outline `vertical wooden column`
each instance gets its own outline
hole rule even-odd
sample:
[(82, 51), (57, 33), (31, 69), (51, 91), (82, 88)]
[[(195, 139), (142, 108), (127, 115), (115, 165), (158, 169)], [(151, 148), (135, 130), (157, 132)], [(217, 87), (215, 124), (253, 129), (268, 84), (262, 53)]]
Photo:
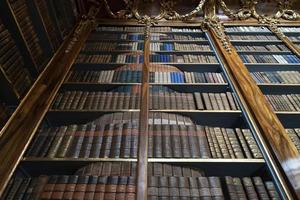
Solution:
[(146, 24), (144, 36), (144, 60), (142, 72), (142, 83), (140, 103), (141, 103), (140, 112), (139, 136), (138, 164), (137, 175), (138, 173), (137, 180), (137, 200), (147, 200), (147, 173), (148, 159), (148, 134), (149, 102), (149, 68), (150, 62), (149, 58), (150, 50), (150, 24)]
[(264, 96), (260, 89), (252, 78), (248, 70), (231, 44), (228, 45), (232, 50), (230, 54), (224, 47), (214, 30), (210, 29), (210, 33), (220, 54), (222, 57), (225, 65), (225, 69), (241, 100), (256, 130), (256, 138), (258, 138), (258, 142), (263, 148), (264, 157), (276, 181), (280, 183), (282, 189), (288, 199), (300, 198), (299, 176), (300, 164), (300, 155), (295, 146), (289, 137), (284, 128)]

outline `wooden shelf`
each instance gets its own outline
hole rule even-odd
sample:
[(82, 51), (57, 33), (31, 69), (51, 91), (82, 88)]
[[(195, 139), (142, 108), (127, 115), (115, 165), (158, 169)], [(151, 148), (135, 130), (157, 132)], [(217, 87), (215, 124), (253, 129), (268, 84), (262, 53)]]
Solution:
[(290, 51), (241, 51), (237, 50), (238, 53), (243, 54), (256, 54), (260, 55), (263, 54), (267, 55), (280, 54), (284, 55), (288, 54), (292, 54), (292, 52)]
[[(153, 162), (166, 163), (187, 166), (198, 168), (205, 171), (206, 176), (252, 176), (258, 173), (261, 173), (266, 170), (265, 163), (263, 159), (176, 159), (154, 158), (149, 158), (148, 161), (149, 163)], [(94, 162), (137, 162), (137, 159), (105, 159), (99, 158), (69, 159), (61, 159), (53, 158), (55, 159), (43, 158), (25, 158), (21, 163), (21, 167), (29, 174), (33, 176), (37, 176), (41, 174), (69, 174), (73, 173), (82, 167)], [(237, 170), (242, 168), (243, 170)]]
[(261, 44), (259, 43), (264, 44), (269, 44), (278, 43), (283, 44), (283, 41), (279, 40), (230, 40), (231, 43), (248, 43), (253, 44), (253, 43), (257, 44), (257, 43)]
[[(150, 83), (150, 85), (157, 86), (166, 86), (177, 91), (194, 92), (222, 92), (226, 91), (229, 86), (227, 83)], [(82, 83), (74, 82), (67, 82), (63, 84), (62, 89), (65, 90), (70, 90), (68, 89), (75, 90), (90, 90), (95, 91), (93, 90), (102, 91), (108, 91), (119, 86), (124, 86), (124, 85), (128, 86), (141, 85), (141, 83), (94, 83), (80, 82)]]

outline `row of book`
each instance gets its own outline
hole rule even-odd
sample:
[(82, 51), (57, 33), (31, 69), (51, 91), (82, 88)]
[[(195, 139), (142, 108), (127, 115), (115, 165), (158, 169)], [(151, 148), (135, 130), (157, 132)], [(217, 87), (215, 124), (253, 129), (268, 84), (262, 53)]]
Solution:
[(150, 50), (153, 51), (211, 51), (211, 49), (209, 45), (199, 44), (195, 44), (177, 43), (159, 43), (153, 42), (151, 43), (150, 44)]
[(144, 35), (141, 33), (100, 33), (102, 34), (94, 33), (94, 32), (90, 34), (88, 40), (90, 42), (99, 41), (116, 40), (136, 41), (141, 41), (141, 43), (144, 39)]
[[(141, 27), (133, 26), (129, 26), (123, 27), (119, 26), (100, 26), (95, 29), (98, 32), (106, 31), (110, 31), (115, 32), (113, 31), (130, 32), (144, 32), (145, 27), (139, 26)], [(164, 27), (163, 27), (151, 27), (151, 32), (193, 32), (200, 33), (203, 31), (199, 29), (183, 28)]]
[(52, 106), (52, 109), (57, 110), (108, 110), (131, 109), (140, 109), (140, 87), (138, 86), (129, 87), (125, 86), (121, 86), (112, 92), (108, 92), (74, 91), (66, 91), (58, 93), (58, 94)]
[(289, 136), (295, 145), (298, 151), (300, 152), (300, 129), (298, 128), (294, 128), (296, 129), (286, 129)]
[(273, 52), (288, 51), (290, 52), (290, 49), (284, 45), (280, 44), (270, 44), (268, 45), (235, 45), (235, 48), (239, 51), (269, 51)]
[[(92, 33), (91, 33), (88, 39), (88, 41), (99, 41), (114, 40), (118, 40), (143, 41), (145, 36), (141, 33), (105, 33), (98, 34), (94, 32)], [(206, 41), (207, 39), (203, 36), (202, 35), (186, 34), (174, 33), (176, 34), (156, 33), (151, 33), (150, 36), (150, 40), (153, 41), (160, 41), (164, 40), (171, 41), (169, 40), (180, 41), (184, 41), (182, 40), (191, 41)]]
[(0, 21), (0, 37), (1, 35), (0, 44), (0, 68), (2, 68), (1, 73), (3, 73), (3, 78), (4, 76), (7, 80), (9, 84), (11, 84), (14, 89), (17, 93), (17, 96), (23, 96), (28, 89), (29, 89), (32, 84), (32, 78), (28, 70), (25, 66), (23, 58), (20, 53), (17, 46), (8, 30), (5, 27), (1, 20)]
[[(300, 41), (300, 36), (290, 36), (288, 37), (292, 42), (296, 42), (299, 43)], [(298, 45), (299, 45), (299, 44), (298, 43)]]
[(82, 50), (83, 51), (107, 51), (124, 50), (135, 51), (142, 50), (144, 49), (144, 45), (143, 42), (92, 42), (94, 43), (88, 42), (90, 43), (86, 43)]
[(42, 47), (40, 43), (41, 42), (36, 31), (31, 18), (29, 9), (25, 0), (9, 0), (9, 3), (11, 7), (17, 22), (24, 37), (26, 43), (30, 51), (30, 53), (33, 58), (35, 63), (36, 63), (38, 68), (40, 67), (44, 60), (44, 53)]
[(203, 35), (197, 34), (190, 34), (184, 33), (186, 34), (174, 33), (170, 34), (162, 33), (151, 33), (150, 36), (150, 40), (153, 41), (169, 40), (184, 41), (182, 40), (191, 41), (207, 41), (207, 40)]
[[(117, 162), (114, 164), (108, 162), (104, 164), (100, 163), (94, 163), (79, 170), (73, 175), (41, 175), (38, 177), (15, 177), (11, 179), (7, 188), (4, 194), (5, 199), (102, 199), (135, 200), (138, 185), (136, 182), (136, 176), (120, 174), (100, 173), (105, 165), (105, 171), (109, 171), (108, 165), (112, 166), (125, 165)], [(148, 198), (152, 200), (161, 199), (169, 200), (180, 199), (245, 199), (258, 199), (256, 200), (281, 199), (273, 182), (258, 176), (252, 177), (236, 177), (226, 176), (222, 177), (212, 176), (204, 176), (192, 168), (173, 165), (154, 163), (150, 163), (148, 168), (162, 168), (158, 165), (162, 165), (164, 169), (168, 169), (161, 175), (148, 174)], [(182, 175), (174, 175), (170, 172), (172, 168), (176, 168), (180, 171), (186, 172), (189, 171), (195, 172)], [(87, 169), (92, 169), (97, 172), (92, 173)]]
[(11, 111), (10, 110), (6, 104), (2, 102), (0, 102), (0, 131), (1, 129), (6, 123), (10, 116)]
[[(27, 157), (69, 158), (137, 158), (139, 133), (138, 129), (139, 117), (138, 113), (115, 113), (105, 115), (93, 121), (86, 124), (74, 124), (66, 126), (46, 128), (47, 129), (40, 129), (29, 149), (27, 153)], [(210, 127), (191, 124), (174, 124), (178, 115), (151, 113), (149, 123), (149, 143), (148, 156), (151, 158), (244, 158), (262, 158), (262, 155), (249, 129), (237, 129), (214, 127)], [(164, 123), (166, 119), (173, 120), (173, 124)]]
[[(109, 54), (93, 55), (89, 55), (81, 54), (77, 57), (76, 62), (77, 63), (143, 63), (144, 59), (143, 55), (136, 54), (132, 53), (124, 53), (122, 54), (115, 54), (113, 55)], [(188, 54), (184, 55), (180, 54), (176, 55), (170, 54), (151, 54), (150, 57), (150, 62), (157, 63), (218, 63), (217, 59), (215, 56), (207, 55), (198, 55)]]
[(298, 71), (267, 71), (263, 72), (251, 72), (251, 74), (254, 79), (257, 83), (267, 83), (286, 84), (300, 84), (300, 72)]
[(55, 50), (59, 48), (61, 41), (59, 33), (59, 31), (55, 28), (53, 19), (52, 19), (49, 11), (51, 10), (46, 1), (44, 0), (36, 0), (35, 2), (39, 11), (40, 14), (43, 20), (43, 22), (53, 48), (53, 50)]
[[(67, 82), (74, 82), (97, 83), (140, 83), (142, 76), (142, 71), (130, 70), (116, 70), (94, 71), (87, 71), (81, 70), (79, 71), (71, 71), (68, 76)], [(222, 74), (223, 73), (209, 72), (202, 72), (204, 73), (196, 72), (150, 72), (150, 76), (149, 79), (150, 83), (226, 83), (226, 81)]]
[(300, 59), (297, 56), (293, 55), (246, 55), (242, 54), (241, 56), (240, 54), (241, 59), (246, 63), (274, 63), (285, 64), (296, 63), (300, 63)]
[(249, 40), (257, 41), (261, 40), (270, 41), (279, 41), (279, 40), (276, 36), (270, 35), (246, 35), (246, 33), (243, 35), (235, 35), (231, 34), (227, 35), (231, 40), (239, 40), (237, 41), (241, 42)]
[(265, 95), (267, 100), (275, 111), (285, 111), (296, 112), (300, 111), (300, 94), (288, 94), (284, 95)]
[(298, 27), (280, 27), (279, 30), (283, 32), (289, 32), (296, 33), (300, 33), (300, 28)]
[(116, 54), (112, 55), (110, 54), (92, 55), (88, 55), (82, 54), (78, 55), (77, 60), (76, 58), (76, 63), (143, 63), (144, 59), (143, 55), (136, 54), (132, 53), (125, 53), (121, 54)]
[[(10, 190), (5, 194), (6, 199), (76, 199), (80, 200), (84, 199), (93, 200), (135, 200), (137, 190), (136, 177), (126, 176), (105, 176), (53, 175), (49, 176), (45, 175), (38, 176), (40, 177), (24, 178), (17, 177), (11, 181)], [(186, 199), (207, 199), (224, 200), (227, 194), (229, 200), (242, 199), (250, 199), (263, 200), (280, 199), (273, 181), (265, 181), (260, 177), (233, 177), (229, 176), (223, 177), (187, 177), (165, 176), (148, 176), (148, 199), (151, 200), (165, 199), (163, 200)]]
[[(55, 99), (51, 109), (55, 110), (108, 110), (131, 109), (140, 109), (140, 86), (122, 86), (111, 92), (83, 91), (64, 91), (59, 93)], [(151, 109), (157, 110), (161, 109), (180, 110), (196, 110), (194, 109), (203, 110), (239, 110), (238, 102), (237, 104), (234, 94), (229, 92), (225, 93), (178, 93), (164, 87), (152, 86), (150, 89), (149, 105)]]
[(233, 32), (263, 32), (261, 33), (267, 32), (271, 33), (271, 32), (267, 27), (259, 26), (235, 26), (233, 27), (226, 27), (226, 31)]
[(206, 55), (188, 54), (151, 54), (150, 57), (150, 62), (157, 63), (218, 63), (218, 61), (216, 57), (211, 55)]

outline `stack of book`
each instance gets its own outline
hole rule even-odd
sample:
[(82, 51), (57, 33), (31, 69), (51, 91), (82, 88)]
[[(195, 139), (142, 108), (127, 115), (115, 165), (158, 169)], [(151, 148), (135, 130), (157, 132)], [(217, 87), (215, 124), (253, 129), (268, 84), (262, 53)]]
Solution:
[[(130, 200), (135, 200), (137, 189), (136, 177), (127, 173), (121, 174), (102, 173), (102, 165), (96, 164), (92, 164), (81, 169), (73, 175), (42, 175), (38, 177), (14, 177), (10, 182), (4, 194), (4, 199), (107, 199)], [(156, 173), (148, 173), (148, 199), (152, 200), (161, 199), (169, 200), (180, 199), (224, 199), (227, 197), (230, 199), (256, 199), (260, 200), (267, 199), (280, 199), (273, 182), (266, 180), (259, 176), (253, 177), (234, 177), (228, 176), (222, 177), (210, 176), (206, 176), (191, 168), (165, 164), (161, 165), (166, 170)], [(149, 168), (155, 168), (160, 169), (159, 163), (149, 164)], [(175, 174), (171, 173), (173, 168), (177, 168)], [(109, 168), (105, 168), (104, 171), (109, 171)], [(113, 166), (110, 162), (108, 165)], [(93, 169), (92, 173), (89, 169)]]
[(276, 190), (276, 188), (273, 182), (271, 181), (265, 181), (260, 177), (241, 177), (243, 178), (237, 177), (231, 177), (227, 176), (226, 178), (225, 176), (226, 187), (228, 191), (230, 199), (257, 199), (261, 200), (266, 199), (280, 199), (280, 197)]
[(143, 55), (142, 55), (138, 53), (124, 53), (120, 54), (109, 54), (91, 55), (81, 54), (77, 57), (76, 62), (77, 63), (138, 63), (143, 63)]
[(291, 139), (295, 145), (298, 151), (300, 152), (300, 129), (298, 128), (294, 128), (296, 129), (286, 129), (287, 132)]
[(44, 53), (42, 47), (40, 43), (40, 40), (33, 24), (29, 11), (29, 9), (25, 0), (9, 0), (10, 5), (14, 13), (14, 15), (16, 19), (24, 38), (26, 43), (33, 58), (35, 63), (37, 63), (37, 67), (41, 67), (44, 61)]
[(235, 94), (230, 92), (225, 92), (227, 93), (194, 93), (194, 97), (196, 102), (196, 105), (197, 109), (202, 110), (239, 110), (240, 108), (238, 103), (236, 100)]
[(89, 35), (88, 42), (89, 42), (114, 40), (131, 41), (143, 41), (144, 39), (144, 35), (140, 33), (105, 33), (105, 32), (100, 34), (98, 33), (93, 32)]
[[(139, 85), (135, 85), (133, 86), (121, 86), (108, 92), (92, 91), (65, 91), (58, 93), (58, 94), (52, 106), (52, 110), (107, 110), (130, 109), (140, 109), (140, 92), (141, 90)], [(239, 110), (239, 106), (233, 93), (228, 92), (224, 93), (180, 93), (163, 86), (150, 86), (150, 94), (149, 101), (150, 109), (155, 109), (190, 110)]]
[(136, 85), (134, 86), (122, 86), (108, 92), (90, 91), (67, 91), (58, 93), (58, 94), (52, 106), (52, 109), (63, 110), (105, 110), (128, 109), (140, 109), (140, 86)]
[(106, 52), (110, 51), (123, 50), (134, 51), (143, 50), (144, 48), (144, 44), (141, 42), (108, 42), (102, 41), (104, 42), (92, 42), (86, 43), (82, 50), (83, 51), (106, 51)]
[(263, 72), (251, 72), (251, 74), (254, 79), (257, 83), (265, 83), (284, 84), (300, 84), (300, 72), (298, 71), (267, 71)]
[(197, 35), (193, 34), (187, 34), (171, 33), (173, 34), (167, 33), (151, 33), (151, 37), (150, 35), (151, 41), (174, 40), (182, 41), (184, 40), (193, 41), (205, 41), (206, 39), (205, 37), (198, 34)]
[(224, 73), (208, 72), (201, 72), (203, 73), (197, 72), (184, 72), (185, 79), (186, 83), (225, 83), (227, 82), (224, 77), (223, 74)]
[(271, 45), (235, 45), (235, 48), (239, 51), (269, 51), (273, 52), (288, 51), (290, 52), (290, 49), (284, 45), (280, 44), (273, 44)]
[[(64, 158), (136, 158), (137, 154), (139, 114), (127, 112), (128, 113), (119, 113), (107, 114), (93, 121), (86, 124), (74, 124), (66, 126), (47, 128), (40, 129), (28, 151), (26, 156), (33, 157)], [(196, 125), (190, 118), (179, 115), (163, 113), (155, 113), (151, 112), (149, 122), (149, 143), (148, 156), (152, 158), (249, 158), (263, 158), (249, 129), (212, 127)]]
[(6, 103), (0, 102), (0, 129), (5, 125), (10, 116), (11, 111), (9, 110), (11, 109), (7, 108), (9, 107), (4, 104)]
[(51, 18), (49, 10), (50, 10), (50, 7), (48, 7), (47, 2), (44, 0), (35, 0), (36, 4), (45, 26), (45, 28), (49, 36), (49, 39), (52, 45), (54, 50), (58, 49), (60, 45), (61, 40), (60, 37), (58, 30), (55, 28), (53, 20)]
[(150, 57), (150, 62), (157, 63), (214, 63), (212, 64), (218, 63), (217, 59), (215, 56), (209, 55), (183, 54), (151, 54)]
[(180, 43), (175, 42), (175, 43), (168, 42), (164, 43), (158, 42), (152, 42), (150, 45), (150, 50), (153, 51), (211, 51), (211, 49), (209, 45), (192, 44)]
[(257, 26), (237, 26), (233, 27), (226, 27), (226, 31), (231, 32), (254, 32), (267, 33), (271, 33), (271, 32), (267, 27)]
[(0, 48), (0, 69), (4, 76), (17, 92), (18, 96), (23, 96), (31, 86), (32, 84), (32, 78), (28, 70), (25, 66), (23, 58), (21, 55), (19, 50), (11, 35), (5, 27), (1, 20), (0, 21)]
[(286, 94), (282, 95), (265, 95), (267, 100), (275, 111), (288, 111), (293, 112), (300, 111), (300, 94)]
[(280, 27), (279, 29), (284, 32), (295, 33), (300, 33), (300, 27)]
[(247, 34), (241, 35), (235, 35), (232, 34), (228, 35), (229, 39), (232, 40), (245, 41), (249, 40), (254, 41), (258, 41), (262, 40), (269, 41), (279, 41), (279, 40), (276, 36), (270, 35), (245, 35)]
[(300, 63), (300, 59), (297, 56), (293, 55), (240, 55), (241, 59), (246, 63), (276, 63), (283, 64), (296, 63)]

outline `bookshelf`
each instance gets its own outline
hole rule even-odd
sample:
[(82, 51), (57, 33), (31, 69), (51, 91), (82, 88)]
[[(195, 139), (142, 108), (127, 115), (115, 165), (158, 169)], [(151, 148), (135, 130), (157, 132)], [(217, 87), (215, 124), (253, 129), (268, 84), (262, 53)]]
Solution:
[[(248, 123), (243, 116), (243, 111), (239, 110), (240, 102), (228, 82), (227, 76), (215, 51), (208, 34), (203, 32), (198, 28), (191, 28), (189, 32), (180, 33), (186, 36), (203, 38), (202, 43), (210, 48), (209, 52), (201, 50), (167, 52), (154, 50), (163, 57), (175, 53), (178, 57), (192, 55), (190, 59), (196, 56), (209, 56), (214, 59), (212, 64), (200, 60), (196, 63), (172, 63), (160, 61), (156, 63), (149, 63), (149, 95), (147, 127), (149, 136), (148, 141), (152, 146), (153, 153), (147, 161), (149, 181), (154, 179), (151, 170), (156, 169), (155, 176), (159, 175), (159, 170), (162, 165), (167, 169), (173, 167), (185, 171), (194, 169), (206, 175), (204, 180), (217, 181), (215, 186), (213, 181), (209, 187), (220, 190), (219, 179), (207, 178), (213, 176), (221, 177), (222, 187), (226, 187), (230, 184), (229, 177), (253, 177), (261, 176), (264, 181), (271, 181), (271, 177), (268, 173), (265, 161), (260, 154), (249, 127)], [(139, 109), (145, 99), (142, 98), (140, 104), (140, 88), (145, 85), (143, 77), (144, 70), (142, 66), (146, 53), (141, 49), (125, 50), (131, 55), (138, 55), (139, 59), (130, 62), (118, 62), (116, 58), (108, 63), (104, 60), (96, 61), (92, 64), (77, 59), (55, 97), (46, 114), (47, 123), (39, 128), (19, 166), (26, 173), (21, 182), (28, 181), (25, 177), (31, 177), (30, 181), (42, 181), (35, 178), (42, 174), (49, 176), (49, 182), (53, 179), (53, 175), (74, 175), (77, 170), (92, 163), (111, 165), (118, 162), (122, 165), (130, 164), (137, 165), (140, 145), (139, 140), (144, 138), (138, 133), (139, 125), (138, 120), (143, 120), (143, 115), (139, 116), (144, 108)], [(127, 141), (127, 134), (118, 139), (113, 125), (104, 124), (114, 119), (117, 130), (126, 131), (125, 127), (131, 127), (131, 135), (136, 138), (130, 148), (130, 153), (125, 156), (120, 152), (116, 154), (111, 154), (116, 150), (120, 151), (122, 148), (111, 149), (108, 144), (110, 136), (112, 145), (127, 145), (119, 141)], [(207, 109), (207, 105), (203, 103), (205, 107), (197, 109), (196, 94), (200, 95), (206, 92), (208, 97), (215, 98), (214, 94), (223, 93), (222, 97), (226, 97), (226, 93), (231, 95), (233, 105), (227, 100), (215, 102), (214, 109)], [(82, 109), (86, 106), (89, 107), (87, 93), (84, 98), (83, 92), (98, 92), (100, 97), (113, 91), (121, 93), (112, 97), (110, 101), (104, 98), (104, 105), (96, 108)], [(90, 34), (78, 57), (82, 55), (107, 55), (111, 52), (116, 57), (125, 53), (113, 50), (85, 51), (84, 47), (96, 41), (88, 39), (102, 33), (101, 26)], [(189, 142), (194, 149), (193, 138), (187, 136), (194, 132), (194, 140), (202, 143), (208, 140), (203, 138), (215, 135), (214, 143), (206, 144), (206, 149), (196, 148), (197, 154), (186, 148)], [(76, 133), (75, 140), (83, 142), (78, 155), (72, 150), (65, 147), (72, 136), (71, 131), (72, 127)], [(95, 146), (94, 140), (96, 136), (82, 137), (86, 133), (94, 134), (97, 126), (101, 127), (98, 132), (105, 142), (100, 149)], [(137, 94), (137, 99), (132, 101), (133, 108), (123, 107), (125, 102), (124, 94), (120, 95), (124, 91)], [(170, 135), (170, 142), (179, 141), (183, 146), (170, 154), (167, 150), (168, 143), (164, 134)], [(235, 150), (231, 149), (231, 155), (228, 149), (222, 149), (217, 145), (232, 144), (240, 144)], [(98, 153), (93, 156), (82, 153), (88, 148), (98, 148)], [(168, 97), (168, 93), (179, 95), (176, 99), (176, 107), (169, 107), (172, 103), (172, 97)], [(145, 27), (129, 27), (128, 30), (135, 30), (141, 36)], [(70, 96), (64, 100), (67, 107), (59, 105), (68, 91)], [(163, 107), (154, 105), (156, 98), (160, 98), (159, 102), (165, 102)], [(169, 170), (159, 176), (174, 177)], [(217, 195), (228, 196), (228, 192), (226, 188)], [(196, 180), (200, 175), (194, 172), (189, 177)], [(184, 105), (187, 97), (192, 98), (188, 106)], [(62, 142), (60, 146), (55, 146), (56, 142), (48, 143), (49, 140)], [(248, 168), (243, 172), (239, 172), (233, 168)], [(75, 124), (87, 124), (80, 127), (77, 133)], [(192, 40), (187, 40), (183, 44), (194, 44)], [(119, 127), (120, 120), (126, 120), (123, 125)], [(206, 157), (216, 150), (220, 156), (216, 154)], [(127, 44), (128, 40), (122, 41), (118, 44)], [(157, 26), (150, 34), (156, 34)], [(148, 187), (156, 187), (150, 181)], [(111, 36), (123, 31), (108, 34)], [(176, 33), (168, 32), (169, 37)], [(112, 77), (104, 81), (103, 77)], [(121, 27), (126, 34), (126, 27)], [(130, 76), (134, 81), (125, 78)], [(114, 134), (109, 136), (109, 130)], [(243, 149), (247, 146), (249, 152)], [(121, 173), (113, 176), (123, 176)], [(180, 30), (179, 26), (173, 30)], [(160, 96), (160, 92), (167, 96)], [(47, 142), (43, 146), (41, 141)], [(252, 158), (245, 158), (250, 154)], [(91, 95), (90, 99), (97, 98)], [(98, 37), (97, 42), (102, 42)], [(77, 91), (82, 91), (81, 96)], [(103, 41), (107, 39), (103, 35)], [(173, 134), (178, 131), (179, 135)], [(101, 133), (100, 129), (106, 131)], [(145, 151), (149, 154), (150, 150)], [(243, 142), (239, 141), (243, 138)]]
[[(252, 51), (240, 52), (239, 48), (254, 48), (259, 45), (267, 49), (267, 45), (274, 45), (272, 42), (268, 43), (264, 40), (265, 36), (272, 40), (280, 40), (277, 35), (271, 32), (267, 27), (259, 26), (252, 26), (246, 25), (242, 26), (226, 26), (226, 33), (230, 39), (236, 39), (232, 43), (253, 77), (257, 84), (265, 95), (272, 107), (284, 126), (287, 128), (298, 128), (298, 123), (289, 123), (294, 120), (299, 116), (297, 95), (300, 93), (299, 76), (299, 57), (295, 54), (292, 51), (283, 41), (278, 43), (277, 47), (271, 46), (267, 52), (263, 51), (257, 51), (254, 54)], [(247, 39), (248, 36), (257, 38), (256, 42), (251, 44), (245, 43), (243, 39)], [(235, 42), (242, 33), (243, 37), (236, 44)], [(288, 30), (288, 28), (284, 27), (280, 30)], [(261, 67), (257, 68), (257, 66), (265, 66)], [(280, 45), (279, 49), (276, 48)], [(261, 59), (266, 58), (268, 59)]]

